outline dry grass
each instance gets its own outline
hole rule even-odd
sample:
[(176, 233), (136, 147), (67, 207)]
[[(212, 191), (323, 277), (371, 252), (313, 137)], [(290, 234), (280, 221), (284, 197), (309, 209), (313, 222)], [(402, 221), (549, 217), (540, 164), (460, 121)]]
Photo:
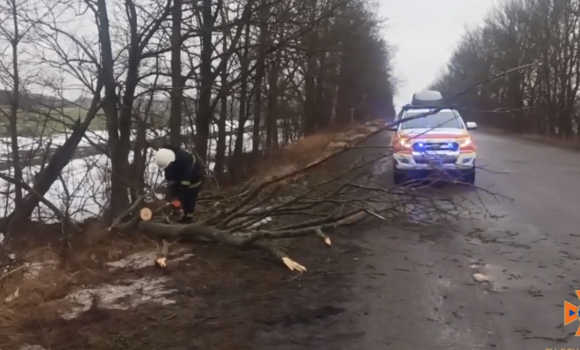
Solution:
[(359, 140), (375, 130), (371, 129), (384, 125), (383, 121), (377, 121), (369, 124), (352, 126), (347, 129), (324, 132), (319, 133), (300, 138), (297, 142), (290, 144), (279, 150), (270, 153), (270, 156), (257, 167), (257, 173), (262, 181), (267, 181), (275, 177), (279, 177), (299, 169), (332, 153), (337, 152), (342, 148)]
[(54, 303), (51, 301), (62, 300), (73, 286), (74, 274), (47, 266), (41, 270), (37, 277), (33, 278), (23, 278), (6, 281), (6, 291), (11, 291), (8, 293), (2, 293), (2, 298), (4, 299), (18, 290), (18, 296), (12, 301), (4, 303), (0, 305), (0, 328), (4, 330), (14, 329), (24, 325), (31, 320), (45, 319), (49, 320), (58, 317), (59, 310), (66, 309), (67, 305), (63, 301)]
[[(300, 138), (297, 142), (290, 144), (279, 150), (272, 152), (266, 161), (262, 162), (258, 167), (258, 173), (264, 180), (280, 176), (296, 170), (306, 165), (319, 158), (323, 155), (333, 150), (337, 147), (346, 145), (342, 140), (346, 138), (350, 135), (351, 131), (329, 131), (315, 134)], [(355, 133), (361, 130), (357, 126)]]
[(297, 169), (302, 166), (306, 165), (317, 157), (321, 155), (324, 150), (328, 145), (336, 136), (336, 134), (330, 133), (320, 133), (301, 138), (297, 142), (290, 144), (279, 150), (273, 151), (267, 159), (259, 164), (257, 168), (257, 174), (259, 174), (261, 180), (266, 181), (272, 178), (282, 176)]
[[(103, 265), (107, 262), (118, 260), (139, 251), (157, 249), (156, 244), (147, 240), (124, 239), (99, 228), (88, 228), (86, 236), (73, 238), (67, 265), (42, 269), (36, 278), (27, 279), (21, 274), (16, 274), (5, 283), (5, 291), (0, 291), (1, 302), (18, 287), (20, 296), (8, 303), (0, 303), (0, 349), (15, 349), (24, 344), (39, 344), (45, 348), (68, 349), (124, 350), (141, 349), (152, 342), (162, 344), (175, 342), (175, 336), (184, 337), (183, 344), (191, 340), (191, 332), (185, 333), (197, 319), (213, 318), (213, 312), (219, 312), (200, 303), (199, 298), (211, 293), (211, 301), (219, 293), (224, 292), (218, 299), (235, 295), (234, 291), (243, 275), (252, 269), (247, 268), (241, 252), (217, 247), (198, 247), (194, 264), (170, 263), (166, 270), (161, 271), (154, 267), (136, 270), (124, 269), (110, 269)], [(96, 297), (90, 309), (73, 320), (64, 320), (61, 315), (76, 306), (76, 302), (64, 298), (77, 289), (106, 284), (123, 285), (123, 281), (144, 277), (155, 278), (171, 274), (172, 281), (166, 287), (186, 290), (195, 289), (195, 298), (177, 306), (162, 307), (145, 305), (133, 311), (103, 309), (99, 305), (99, 301)], [(42, 247), (19, 253), (35, 261), (59, 259), (60, 253), (52, 248)], [(140, 321), (153, 326), (149, 331), (142, 330), (143, 323), (134, 328)], [(109, 258), (109, 252), (118, 250), (114, 257)], [(223, 343), (222, 337), (209, 340)], [(232, 265), (233, 260), (245, 263)], [(254, 264), (262, 266), (263, 262), (258, 260)], [(206, 255), (213, 257), (210, 262)], [(212, 327), (211, 323), (203, 327)], [(200, 305), (205, 308), (197, 310)]]
[(135, 252), (154, 248), (155, 244), (146, 240), (126, 239), (115, 236), (103, 228), (92, 227), (87, 229), (85, 235), (74, 237), (70, 240), (70, 247), (67, 251), (64, 264), (62, 251), (55, 249), (58, 243), (50, 243), (43, 247), (34, 247), (31, 238), (27, 236), (28, 243), (15, 242), (19, 248), (14, 252), (19, 259), (14, 266), (9, 267), (9, 271), (0, 281), (3, 288), (0, 292), (1, 301), (4, 301), (18, 291), (18, 296), (9, 302), (3, 302), (0, 306), (0, 329), (15, 329), (26, 323), (53, 320), (59, 317), (59, 313), (69, 307), (63, 298), (72, 291), (81, 286), (94, 285), (108, 282), (119, 278), (118, 274), (106, 268), (105, 263), (118, 260)]
[(308, 163), (323, 152), (333, 140), (337, 138), (338, 133), (326, 132), (328, 133), (320, 133), (301, 138), (295, 143), (289, 145), (284, 148), (283, 154), (288, 156), (293, 162)]
[(142, 237), (132, 239), (121, 237), (108, 231), (106, 228), (98, 227), (89, 227), (82, 236), (71, 240), (69, 252), (72, 252), (67, 258), (67, 268), (70, 270), (76, 270), (89, 267), (120, 259), (123, 257), (153, 245), (153, 243), (146, 240)]

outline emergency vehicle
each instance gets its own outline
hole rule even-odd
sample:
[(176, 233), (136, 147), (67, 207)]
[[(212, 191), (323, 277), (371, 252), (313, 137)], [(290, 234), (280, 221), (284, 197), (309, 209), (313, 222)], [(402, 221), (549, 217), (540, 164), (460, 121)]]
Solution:
[(477, 129), (477, 124), (473, 122), (465, 122), (457, 110), (443, 108), (443, 99), (439, 91), (425, 90), (413, 95), (412, 103), (403, 107), (398, 116), (403, 121), (391, 129), (394, 133), (391, 140), (391, 144), (393, 151), (393, 173), (395, 185), (413, 179), (427, 177), (435, 172), (441, 175), (450, 175), (459, 181), (471, 184), (475, 183), (476, 165), (476, 147), (468, 130)]

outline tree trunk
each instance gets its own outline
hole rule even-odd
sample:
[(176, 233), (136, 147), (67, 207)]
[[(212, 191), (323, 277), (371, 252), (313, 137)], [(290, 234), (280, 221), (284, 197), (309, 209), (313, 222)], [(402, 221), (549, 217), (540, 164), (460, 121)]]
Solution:
[(108, 133), (108, 148), (111, 159), (111, 191), (110, 204), (107, 213), (108, 217), (113, 217), (118, 213), (125, 209), (128, 203), (128, 194), (124, 174), (125, 166), (127, 162), (127, 157), (123, 159), (123, 155), (128, 153), (128, 144), (123, 144), (122, 138), (126, 136), (124, 131), (122, 137), (119, 132), (121, 128), (126, 126), (127, 122), (121, 122), (118, 115), (117, 104), (118, 99), (115, 88), (114, 64), (111, 39), (109, 30), (110, 26), (108, 17), (106, 0), (98, 0), (97, 2), (99, 25), (99, 39), (101, 48), (102, 64), (102, 73), (104, 87), (105, 91), (103, 103), (103, 110), (106, 117), (106, 125)]
[(267, 126), (266, 149), (278, 149), (278, 116), (275, 114), (278, 113), (277, 105), (278, 99), (278, 85), (280, 62), (280, 51), (278, 51), (275, 60), (272, 62), (269, 74), (269, 86), (267, 108)]
[(250, 25), (246, 25), (245, 39), (245, 43), (242, 55), (240, 59), (241, 63), (240, 72), (241, 76), (239, 106), (238, 117), (238, 127), (236, 134), (233, 154), (230, 160), (229, 169), (230, 176), (234, 179), (239, 175), (238, 167), (236, 163), (236, 160), (241, 158), (243, 151), (243, 147), (245, 131), (245, 126), (246, 122), (249, 117), (247, 99), (248, 94), (247, 90), (248, 86), (248, 73), (250, 60), (249, 59), (249, 47), (251, 38), (250, 35)]
[(212, 56), (213, 50), (212, 37), (213, 25), (212, 0), (203, 0), (202, 7), (202, 12), (203, 24), (201, 34), (201, 39), (202, 47), (200, 57), (201, 57), (200, 70), (200, 86), (198, 106), (198, 112), (195, 119), (196, 131), (196, 136), (195, 141), (196, 151), (205, 163), (207, 161), (209, 132), (210, 124), (212, 116), (211, 105), (211, 98), (213, 81), (212, 64)]
[(226, 141), (227, 135), (226, 124), (228, 116), (228, 77), (227, 66), (221, 71), (221, 90), (220, 113), (218, 124), (218, 135), (217, 139), (215, 161), (214, 172), (215, 176), (219, 179), (223, 177), (224, 171), (226, 147)]
[[(18, 142), (18, 112), (20, 108), (20, 84), (18, 48), (20, 37), (18, 22), (17, 3), (11, 3), (12, 9), (13, 30), (14, 30), (13, 36), (11, 44), (12, 50), (12, 69), (13, 92), (10, 100), (11, 102), (9, 126), (12, 152), (12, 159), (15, 179), (22, 181), (23, 177), (22, 166), (20, 158)], [(22, 188), (19, 186), (15, 186), (15, 208), (17, 209), (22, 203)]]
[(100, 108), (98, 96), (102, 90), (102, 86), (99, 81), (95, 96), (82, 124), (78, 119), (72, 130), (70, 137), (66, 140), (64, 144), (57, 149), (46, 166), (36, 177), (33, 186), (33, 193), (29, 193), (24, 197), (21, 205), (17, 212), (13, 212), (9, 217), (18, 221), (25, 218), (29, 218), (39, 203), (41, 198), (45, 195), (53, 184), (59, 177), (63, 169), (70, 161), (78, 145), (84, 136), (86, 131)]
[(346, 43), (342, 43), (343, 47), (341, 54), (340, 67), (338, 87), (337, 106), (336, 111), (336, 123), (340, 125), (346, 124), (350, 119), (350, 109), (348, 89), (348, 77), (347, 56), (345, 44)]
[(267, 45), (269, 35), (268, 24), (269, 14), (270, 8), (263, 3), (259, 13), (259, 23), (260, 30), (258, 54), (256, 61), (256, 71), (254, 87), (254, 106), (253, 129), (253, 139), (252, 146), (253, 160), (257, 159), (260, 153), (261, 135), (260, 130), (261, 132), (262, 94), (262, 85), (266, 67)]
[(172, 146), (181, 146), (182, 108), (183, 100), (184, 80), (182, 76), (181, 57), (182, 52), (181, 47), (182, 37), (181, 33), (182, 23), (182, 0), (173, 0), (172, 15), (172, 29), (170, 41), (171, 43), (171, 67), (172, 89), (170, 93), (171, 104), (169, 122), (169, 141)]

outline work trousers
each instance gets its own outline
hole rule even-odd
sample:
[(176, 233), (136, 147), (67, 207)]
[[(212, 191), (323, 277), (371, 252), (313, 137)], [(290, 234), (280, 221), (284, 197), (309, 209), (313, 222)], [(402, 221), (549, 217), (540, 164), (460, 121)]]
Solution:
[(181, 196), (181, 204), (184, 216), (188, 218), (192, 218), (196, 205), (197, 200), (201, 185), (193, 188), (181, 189), (185, 192)]

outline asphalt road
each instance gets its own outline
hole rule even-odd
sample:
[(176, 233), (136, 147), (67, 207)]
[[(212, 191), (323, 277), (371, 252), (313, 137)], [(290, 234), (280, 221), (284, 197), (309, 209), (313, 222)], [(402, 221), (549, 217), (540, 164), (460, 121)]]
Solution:
[[(286, 330), (285, 339), (308, 338), (313, 349), (358, 349), (371, 350), (394, 349), (506, 349), (580, 349), (580, 337), (573, 337), (580, 321), (563, 327), (563, 303), (565, 299), (575, 304), (580, 304), (574, 293), (575, 288), (580, 289), (580, 152), (561, 149), (508, 137), (476, 132), (474, 136), (478, 149), (478, 171), (476, 185), (514, 200), (500, 199), (468, 188), (451, 186), (439, 190), (459, 200), (468, 198), (475, 213), (469, 218), (429, 228), (410, 230), (386, 226), (370, 228), (364, 233), (360, 245), (365, 252), (357, 261), (357, 273), (349, 276), (341, 288), (347, 288), (349, 297), (341, 306), (345, 311), (334, 317), (300, 329)], [(273, 349), (305, 349), (309, 347), (288, 345), (267, 347)], [(485, 217), (486, 212), (499, 217)], [(387, 171), (388, 166), (374, 171)]]

